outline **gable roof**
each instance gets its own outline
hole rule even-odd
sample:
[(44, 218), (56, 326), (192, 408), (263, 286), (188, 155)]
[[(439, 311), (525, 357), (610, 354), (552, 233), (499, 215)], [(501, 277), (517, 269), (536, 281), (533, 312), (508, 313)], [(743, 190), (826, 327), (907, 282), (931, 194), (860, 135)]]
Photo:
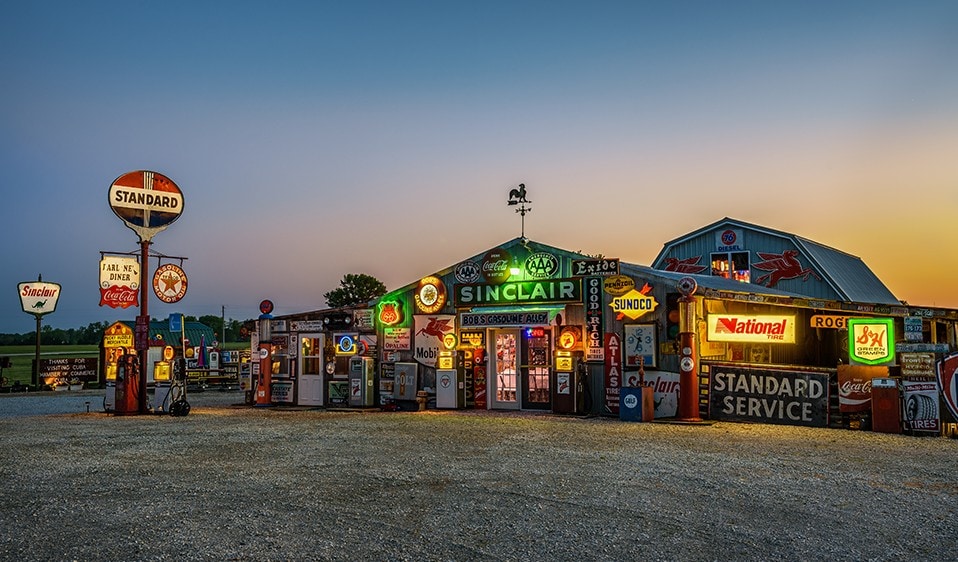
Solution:
[[(675, 245), (722, 227), (737, 227), (787, 239), (805, 255), (824, 276), (824, 280), (844, 301), (883, 304), (902, 304), (895, 296), (859, 257), (847, 253), (797, 235), (726, 217), (666, 243), (652, 263), (659, 264)], [(767, 292), (767, 287), (762, 292)]]

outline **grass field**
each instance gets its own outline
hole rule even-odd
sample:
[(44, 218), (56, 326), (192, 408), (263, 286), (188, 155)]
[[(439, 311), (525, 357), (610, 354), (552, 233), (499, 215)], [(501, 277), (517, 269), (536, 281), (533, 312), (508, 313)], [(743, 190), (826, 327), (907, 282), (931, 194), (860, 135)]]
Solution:
[[(2, 376), (5, 380), (5, 385), (9, 386), (18, 381), (22, 384), (30, 385), (32, 377), (32, 366), (36, 353), (36, 347), (32, 344), (22, 346), (0, 346), (0, 357), (8, 357), (12, 363), (11, 367), (2, 369)], [(90, 357), (98, 357), (99, 349), (97, 345), (47, 345), (40, 348), (40, 359)], [(225, 349), (230, 350), (248, 348), (249, 342), (230, 342), (225, 345)]]

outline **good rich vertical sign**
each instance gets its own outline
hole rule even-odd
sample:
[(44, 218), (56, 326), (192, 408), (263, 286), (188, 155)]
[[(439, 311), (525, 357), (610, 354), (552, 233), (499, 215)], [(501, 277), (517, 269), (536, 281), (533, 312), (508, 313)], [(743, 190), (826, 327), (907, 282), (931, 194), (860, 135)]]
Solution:
[(586, 358), (587, 362), (602, 362), (604, 357), (603, 342), (603, 316), (602, 297), (603, 281), (601, 277), (594, 276), (585, 279), (585, 289), (584, 304), (585, 308)]

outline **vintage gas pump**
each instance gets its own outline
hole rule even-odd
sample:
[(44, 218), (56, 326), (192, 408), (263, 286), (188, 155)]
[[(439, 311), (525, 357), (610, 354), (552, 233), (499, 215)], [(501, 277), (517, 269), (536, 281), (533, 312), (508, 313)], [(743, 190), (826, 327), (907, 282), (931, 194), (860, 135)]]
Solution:
[(272, 348), (271, 317), (270, 313), (274, 307), (270, 300), (263, 300), (260, 305), (261, 314), (259, 318), (259, 325), (258, 329), (259, 339), (258, 345), (259, 369), (256, 388), (256, 407), (266, 407), (272, 405), (271, 387), (272, 363), (270, 355)]
[(679, 361), (680, 389), (678, 411), (678, 419), (685, 421), (700, 421), (699, 409), (698, 372), (698, 354), (696, 349), (694, 329), (696, 316), (696, 304), (693, 296), (697, 289), (697, 282), (692, 277), (682, 277), (678, 283), (678, 288), (682, 296), (679, 300), (680, 321), (679, 326)]
[(117, 366), (114, 414), (119, 415), (131, 415), (139, 413), (139, 357), (135, 354), (125, 353), (119, 360)]
[(557, 413), (574, 414), (578, 412), (578, 401), (579, 393), (576, 378), (575, 358), (572, 351), (558, 350), (555, 352), (553, 380), (551, 385), (552, 389), (552, 397), (553, 411)]
[(436, 382), (436, 408), (458, 409), (465, 407), (465, 383), (457, 366), (455, 351), (449, 350), (440, 350), (437, 361)]
[(358, 356), (352, 356), (349, 361), (349, 386), (350, 390), (349, 405), (356, 407), (371, 407), (374, 403), (374, 392), (375, 374), (374, 361), (372, 357)]

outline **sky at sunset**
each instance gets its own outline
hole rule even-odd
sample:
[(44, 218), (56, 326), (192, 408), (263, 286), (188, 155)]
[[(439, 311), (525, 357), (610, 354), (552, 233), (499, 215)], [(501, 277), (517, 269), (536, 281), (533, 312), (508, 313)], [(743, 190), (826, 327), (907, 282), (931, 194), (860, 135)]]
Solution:
[(345, 273), (367, 273), (393, 289), (521, 235), (520, 218), (506, 202), (510, 188), (524, 182), (533, 209), (524, 222), (528, 238), (562, 248), (649, 265), (664, 243), (726, 216), (802, 236), (861, 257), (898, 298), (915, 305), (958, 308), (958, 1), (842, 2), (289, 1), (123, 1), (111, 2), (6, 2), (0, 20), (0, 227), (3, 233), (0, 333), (30, 332), (35, 318), (22, 311), (15, 285), (41, 276), (62, 285), (62, 298), (43, 324), (70, 329), (98, 321), (133, 320), (138, 311), (98, 307), (99, 252), (134, 252), (139, 240), (110, 209), (107, 193), (114, 179), (131, 170), (153, 170), (173, 178), (185, 196), (182, 217), (153, 239), (152, 251), (187, 258), (188, 293), (178, 304), (149, 303), (150, 316), (222, 314), (240, 320), (257, 317), (260, 300), (273, 299), (277, 315), (319, 309)]

